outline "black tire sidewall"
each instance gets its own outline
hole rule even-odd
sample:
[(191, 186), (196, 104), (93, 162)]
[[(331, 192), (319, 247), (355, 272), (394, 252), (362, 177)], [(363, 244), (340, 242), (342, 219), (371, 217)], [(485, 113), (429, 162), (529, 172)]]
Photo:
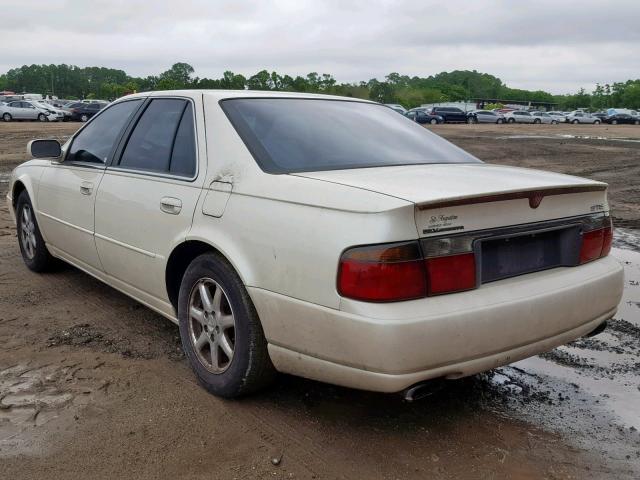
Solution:
[[(227, 262), (213, 253), (201, 255), (191, 262), (184, 275), (179, 292), (178, 307), (179, 328), (184, 351), (199, 381), (207, 390), (216, 395), (231, 398), (247, 392), (246, 379), (251, 368), (256, 346), (254, 340), (256, 335), (263, 341), (256, 347), (266, 349), (266, 342), (253, 305), (239, 277)], [(188, 308), (189, 298), (196, 282), (203, 278), (210, 278), (221, 286), (226, 294), (234, 314), (235, 324), (235, 342), (233, 359), (227, 370), (219, 374), (209, 372), (198, 359), (190, 340)]]
[(13, 119), (12, 118), (11, 114), (7, 113), (4, 113), (2, 117), (5, 122), (9, 122)]

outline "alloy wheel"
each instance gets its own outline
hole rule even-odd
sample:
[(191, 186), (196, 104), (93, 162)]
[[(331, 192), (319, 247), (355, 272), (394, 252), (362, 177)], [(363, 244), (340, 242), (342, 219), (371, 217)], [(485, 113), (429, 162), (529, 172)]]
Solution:
[(200, 363), (211, 373), (220, 374), (227, 370), (232, 363), (235, 347), (235, 317), (226, 293), (220, 285), (210, 278), (202, 278), (196, 282), (189, 297), (188, 310), (189, 320), (188, 324), (189, 330), (189, 338)]
[(32, 211), (30, 206), (25, 204), (22, 209), (20, 227), (20, 239), (25, 253), (28, 259), (30, 260), (34, 258), (36, 253), (36, 245), (35, 224)]

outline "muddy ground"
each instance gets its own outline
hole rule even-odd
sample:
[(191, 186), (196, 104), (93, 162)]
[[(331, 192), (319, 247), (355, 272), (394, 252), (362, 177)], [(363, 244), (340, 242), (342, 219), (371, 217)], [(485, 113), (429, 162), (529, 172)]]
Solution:
[[(61, 266), (58, 271), (44, 275), (33, 274), (23, 266), (6, 206), (0, 206), (0, 466), (3, 478), (239, 478), (397, 479), (448, 478), (638, 478), (640, 471), (640, 255), (632, 250), (640, 244), (636, 229), (640, 224), (640, 142), (639, 127), (510, 126), (446, 125), (433, 129), (486, 161), (563, 171), (610, 182), (612, 209), (619, 225), (614, 254), (624, 265), (627, 274), (624, 297), (618, 314), (606, 333), (494, 371), (458, 381), (434, 383), (430, 397), (410, 405), (399, 397), (350, 390), (282, 375), (270, 390), (240, 401), (225, 401), (207, 394), (196, 383), (183, 356), (175, 325), (72, 267)], [(67, 137), (79, 124), (0, 123), (0, 194), (6, 193), (8, 171), (25, 158), (25, 145), (30, 138)], [(590, 135), (608, 139), (573, 138), (560, 135)]]

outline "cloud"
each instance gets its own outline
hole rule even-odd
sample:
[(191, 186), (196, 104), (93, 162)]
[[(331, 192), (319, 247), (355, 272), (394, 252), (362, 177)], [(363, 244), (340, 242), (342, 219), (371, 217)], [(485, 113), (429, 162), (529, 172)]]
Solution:
[(248, 75), (264, 68), (293, 75), (311, 72), (331, 73), (340, 81), (356, 81), (382, 77), (391, 72), (422, 76), (455, 69), (474, 69), (499, 76), (505, 83), (515, 88), (543, 89), (559, 93), (637, 77), (640, 65), (640, 1), (622, 0), (612, 3), (599, 0), (518, 2), (505, 0), (447, 1), (348, 1), (254, 1), (156, 0), (152, 3), (133, 0), (90, 1), (66, 0), (24, 0), (2, 10), (0, 71), (31, 63), (59, 63), (120, 68), (132, 75), (143, 76), (160, 73), (178, 60), (192, 64), (200, 77), (219, 77), (225, 69)]

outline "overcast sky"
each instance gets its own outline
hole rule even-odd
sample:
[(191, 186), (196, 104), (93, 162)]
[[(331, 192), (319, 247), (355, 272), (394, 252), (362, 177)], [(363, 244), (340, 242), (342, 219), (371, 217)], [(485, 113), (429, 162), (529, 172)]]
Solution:
[(180, 60), (192, 64), (198, 77), (219, 77), (226, 69), (249, 76), (263, 68), (293, 75), (313, 72), (333, 74), (339, 82), (382, 78), (390, 72), (422, 76), (457, 69), (472, 69), (496, 75), (511, 87), (566, 93), (582, 87), (591, 90), (595, 84), (640, 78), (640, 0), (521, 1), (513, 0), (445, 0), (288, 1), (160, 0), (22, 0), (3, 3), (0, 26), (0, 73), (25, 64), (58, 63), (119, 68), (136, 77), (159, 73)]

